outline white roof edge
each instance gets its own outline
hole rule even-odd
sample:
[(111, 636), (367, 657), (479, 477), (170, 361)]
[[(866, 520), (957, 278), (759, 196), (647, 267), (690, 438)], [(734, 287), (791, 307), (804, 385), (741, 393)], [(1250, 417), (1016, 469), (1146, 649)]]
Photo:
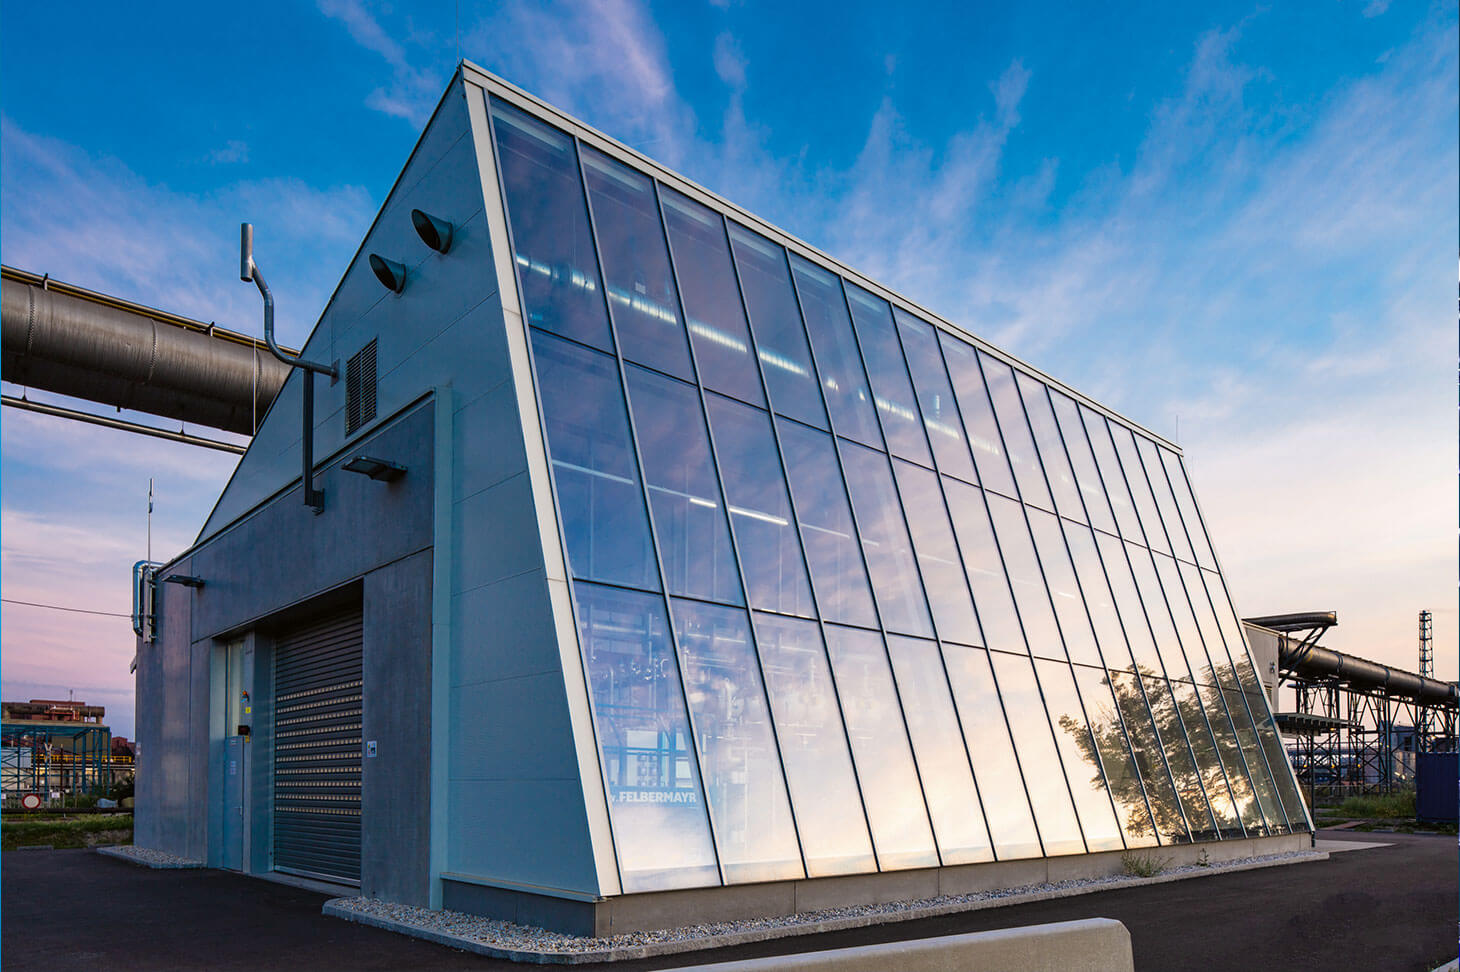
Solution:
[(906, 311), (967, 342), (1101, 413), (1105, 416), (1153, 440), (1182, 456), (1180, 445), (1100, 403), (1040, 369), (995, 346), (966, 329), (881, 284), (808, 243), (517, 86), (463, 58), (457, 70), (464, 81), (471, 82), (517, 106), (543, 116), (610, 155), (647, 172), (664, 183), (736, 219), (808, 259), (844, 277)]

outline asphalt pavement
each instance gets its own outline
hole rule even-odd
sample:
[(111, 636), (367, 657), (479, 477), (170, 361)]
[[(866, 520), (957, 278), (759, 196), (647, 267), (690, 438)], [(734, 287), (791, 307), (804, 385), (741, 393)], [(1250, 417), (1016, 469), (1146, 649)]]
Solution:
[[(1455, 837), (1323, 832), (1323, 839), (1388, 842), (1391, 846), (1336, 853), (1327, 861), (1255, 870), (921, 920), (641, 961), (577, 967), (625, 972), (1093, 917), (1118, 918), (1130, 931), (1139, 972), (1194, 969), (1211, 972), (1267, 970), (1355, 970), (1425, 972), (1457, 956), (1457, 843)], [(225, 872), (150, 870), (84, 850), (6, 852), (0, 862), (0, 968), (11, 970), (105, 969), (110, 970), (422, 970), (522, 968), (321, 915), (321, 894)]]

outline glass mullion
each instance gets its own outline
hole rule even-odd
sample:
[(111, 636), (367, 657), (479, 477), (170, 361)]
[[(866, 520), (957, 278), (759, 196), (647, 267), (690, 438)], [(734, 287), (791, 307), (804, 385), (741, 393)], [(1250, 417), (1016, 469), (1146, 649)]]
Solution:
[[(849, 767), (853, 791), (861, 802), (863, 833), (867, 835), (874, 868), (882, 868), (874, 845), (870, 844), (873, 825), (865, 795), (865, 784), (857, 775), (854, 767)], [(841, 744), (850, 754), (851, 740), (845, 716), (845, 709), (834, 681), (831, 684), (831, 696), (835, 704), (835, 723), (841, 730)], [(821, 647), (820, 659), (829, 666), (829, 655), (826, 648), (826, 625), (813, 591), (811, 596), (818, 642)], [(772, 440), (781, 475), (781, 481), (788, 490), (790, 477), (787, 473), (785, 455), (776, 425), (772, 420), (771, 425)], [(824, 862), (820, 867), (827, 867), (826, 874), (844, 866), (851, 867), (859, 858), (854, 848), (843, 848), (842, 853), (848, 855), (838, 860)], [(820, 843), (821, 834), (809, 835), (804, 827), (801, 832), (803, 843), (803, 851), (809, 874), (813, 869), (813, 854), (806, 841), (816, 840), (819, 848), (827, 846)], [(744, 283), (733, 260), (731, 268), (735, 276), (736, 288), (741, 300), (742, 312), (748, 316)], [(760, 379), (761, 390), (767, 401), (771, 400), (771, 392), (761, 360), (757, 357), (754, 362)], [(783, 619), (770, 618), (766, 623), (773, 630), (784, 632), (792, 631), (798, 626), (794, 623)], [(798, 549), (802, 552), (804, 561), (805, 540), (801, 532), (800, 522), (792, 518)], [(779, 697), (772, 692), (772, 712), (776, 710), (777, 704), (795, 702), (795, 692)], [(808, 656), (802, 656), (806, 664), (819, 664), (813, 650)], [(837, 811), (844, 819), (847, 815), (846, 800), (842, 800), (842, 805)], [(757, 615), (756, 631), (758, 640), (761, 627), (763, 615)], [(826, 787), (816, 786), (815, 793), (819, 796), (825, 792)], [(729, 220), (724, 220), (724, 226), (727, 240), (729, 237)], [(783, 735), (782, 753), (784, 758), (786, 751), (785, 740)], [(810, 630), (810, 626), (802, 624), (800, 628), (803, 632)], [(799, 324), (800, 310), (797, 304), (795, 314)], [(817, 850), (817, 859), (822, 858), (822, 850)], [(818, 383), (813, 380), (812, 387), (816, 389)], [(821, 401), (817, 389), (817, 402)], [(790, 767), (786, 768), (790, 780)], [(796, 302), (792, 291), (792, 303)], [(829, 741), (826, 746), (833, 746)]]
[[(1136, 765), (1144, 782), (1155, 822), (1163, 839), (1168, 842), (1183, 843), (1193, 841), (1193, 829), (1189, 823), (1188, 794), (1182, 787), (1177, 774), (1181, 767), (1179, 760), (1174, 765), (1167, 753), (1169, 746), (1158, 725), (1142, 679), (1132, 672), (1106, 670), (1105, 674), (1128, 735)], [(1200, 833), (1208, 828), (1209, 814), (1203, 796), (1197, 820)]]
[(1066, 776), (1087, 847), (1091, 852), (1125, 849), (1124, 829), (1116, 813), (1114, 797), (1069, 662), (1037, 658), (1034, 663), (1039, 689), (1048, 712), (1057, 750)]
[(1015, 380), (1024, 405), (1040, 460), (1059, 515), (1083, 523), (1087, 522), (1082, 498), (1049, 399), (1049, 390), (1046, 385), (1022, 373), (1016, 373)]
[(846, 702), (843, 710), (858, 778), (865, 783), (863, 790), (879, 865), (882, 870), (937, 866), (940, 861), (923, 792), (886, 647), (879, 633), (829, 624), (824, 629), (838, 696)]
[[(888, 635), (886, 639), (896, 688), (942, 863), (947, 866), (993, 860), (994, 850), (983, 809), (984, 801), (969, 755), (967, 743), (952, 696), (940, 648), (935, 641)], [(970, 807), (979, 808), (976, 814), (968, 812)]]
[(1195, 564), (1196, 558), (1177, 506), (1171, 485), (1166, 476), (1164, 467), (1160, 460), (1155, 443), (1143, 436), (1135, 436), (1138, 450), (1163, 523), (1174, 554), (1178, 559)]
[(1095, 528), (1115, 535), (1118, 530), (1087, 433), (1081, 418), (1078, 403), (1057, 390), (1049, 389), (1050, 398), (1058, 425), (1090, 524)]
[(1103, 666), (1103, 661), (1096, 643), (1084, 596), (1077, 581), (1059, 519), (1053, 514), (1035, 509), (1026, 509), (1037, 555), (1047, 582), (1048, 590), (1070, 662)]
[(1169, 804), (1174, 803), (1174, 790), (1170, 795), (1167, 807), (1161, 808), (1162, 813), (1153, 814), (1154, 797), (1137, 760), (1131, 741), (1132, 733), (1112, 691), (1110, 672), (1102, 668), (1074, 665), (1073, 672), (1087, 726), (1103, 770), (1104, 779), (1117, 813), (1126, 843), (1130, 847), (1149, 846), (1163, 842), (1160, 824), (1170, 828), (1179, 836), (1185, 837), (1185, 827), (1178, 811), (1169, 811)]
[(935, 330), (932, 325), (894, 307), (893, 312), (896, 326), (906, 358), (924, 425), (940, 473), (974, 483), (978, 482), (969, 449), (965, 440), (962, 421), (946, 373)]
[[(838, 399), (825, 393), (835, 390), (816, 348), (814, 316), (807, 313), (803, 288), (817, 283), (814, 275), (805, 281), (798, 281), (797, 257), (791, 256), (793, 292), (801, 319), (806, 322), (810, 357), (827, 405), (827, 414), (832, 435), (832, 453), (822, 459), (830, 462), (833, 470), (841, 466), (835, 448), (836, 436), (841, 432), (843, 417), (849, 415), (853, 425), (861, 425), (866, 419), (871, 421), (868, 438), (879, 445), (885, 441), (876, 408), (870, 405), (870, 392), (857, 398), (864, 407), (859, 409), (848, 399)], [(823, 304), (821, 320), (832, 325), (841, 324), (836, 330), (838, 337), (831, 343), (839, 362), (834, 366), (847, 383), (846, 392), (855, 384), (864, 393), (869, 387), (869, 380), (852, 330), (849, 307), (841, 277), (831, 277), (834, 293), (827, 294), (823, 285)], [(986, 826), (982, 831), (982, 850), (966, 846), (967, 825), (962, 828), (948, 823), (941, 831), (935, 823), (929, 783), (917, 758), (913, 754), (912, 767), (926, 821), (934, 842), (934, 855), (938, 863), (947, 864), (959, 860), (968, 860), (987, 851), (991, 855)], [(914, 754), (914, 734), (898, 679), (891, 677), (893, 699), (909, 753)], [(865, 548), (861, 541), (862, 532), (854, 510), (847, 506), (846, 510), (855, 540), (855, 548), (861, 562), (861, 577), (865, 580), (871, 576)], [(889, 675), (893, 672), (893, 657), (886, 630), (874, 596), (871, 601), (879, 639)], [(846, 488), (845, 475), (835, 477), (844, 490), (831, 498), (830, 505), (838, 505), (851, 502), (851, 493)], [(868, 807), (869, 825), (874, 833), (874, 843), (879, 841), (877, 833), (888, 826), (873, 821), (873, 812)], [(823, 628), (831, 655), (833, 638), (822, 611)], [(899, 852), (890, 850), (887, 866), (893, 866), (905, 857)], [(853, 722), (861, 720), (859, 714), (846, 719), (849, 741), (853, 735)], [(974, 785), (974, 803), (979, 806), (978, 824), (983, 825), (982, 807)], [(864, 806), (871, 800), (880, 804), (880, 796), (869, 796), (863, 786)], [(941, 674), (946, 688), (946, 679), (940, 652), (937, 672)], [(838, 409), (832, 402), (837, 400), (853, 407), (850, 414), (846, 408)], [(964, 760), (971, 777), (972, 767), (965, 750)], [(945, 847), (944, 836), (954, 842)], [(865, 699), (854, 699), (854, 703), (865, 703)], [(893, 829), (906, 830), (908, 824)], [(839, 305), (832, 297), (841, 296)], [(796, 423), (787, 422), (787, 430)], [(803, 546), (807, 542), (803, 529)], [(885, 814), (885, 810), (879, 809), (879, 816)], [(790, 465), (788, 460), (788, 480), (790, 476)], [(883, 863), (879, 849), (879, 864)], [(863, 778), (859, 769), (859, 781)]]
[(731, 250), (757, 358), (773, 411), (815, 427), (827, 429), (826, 414), (805, 331), (795, 296), (785, 252), (781, 246), (727, 220)]
[[(672, 660), (674, 688), (679, 691), (660, 703), (667, 710), (658, 714), (672, 733), (676, 726), (675, 715), (684, 720), (690, 760), (702, 809), (701, 817), (706, 827), (704, 833), (720, 884), (724, 883), (725, 877), (719, 861), (713, 816), (703, 795), (702, 776), (697, 755), (691, 742), (697, 735), (684, 688), (682, 662), (675, 649), (672, 634), (672, 614), (668, 612), (668, 602), (661, 599), (657, 602), (664, 606), (667, 616), (663, 637)], [(660, 590), (669, 590), (654, 512), (640, 451), (640, 441), (632, 410), (629, 406), (628, 380), (619, 342), (616, 313), (609, 306), (610, 334), (628, 426), (637, 477), (643, 492), (642, 499), (650, 521), (652, 546)], [(609, 691), (619, 691), (619, 685), (633, 685), (632, 674), (647, 680), (663, 680), (668, 677), (664, 670), (631, 662), (627, 670), (611, 672)], [(579, 175), (582, 180), (589, 230), (594, 240), (596, 253), (597, 231), (580, 147), (575, 137), (574, 142)], [(626, 838), (622, 827), (615, 829), (615, 839), (620, 845), (619, 859), (621, 874), (626, 890), (630, 889), (630, 859), (622, 845)], [(654, 833), (660, 825), (651, 820), (648, 827), (636, 836), (640, 854), (647, 847), (653, 847), (662, 834)], [(595, 258), (599, 279), (609, 279), (600, 258)], [(637, 772), (642, 775), (644, 757), (640, 754)], [(610, 787), (611, 808), (615, 796)]]
[(889, 303), (845, 280), (844, 287), (855, 331), (885, 440), (892, 454), (929, 466), (932, 462), (916, 398), (907, 372)]
[(841, 278), (793, 253), (790, 257), (793, 281), (810, 340), (811, 351), (832, 425), (837, 433), (879, 450), (885, 448), (876, 413), (854, 334)]
[(1195, 756), (1195, 750), (1173, 693), (1173, 683), (1160, 675), (1151, 675), (1140, 678), (1151, 711), (1192, 837), (1196, 840), (1215, 839), (1219, 834), (1217, 815), (1213, 811)]
[(1174, 452), (1161, 447), (1159, 454), (1178, 507), (1199, 566), (1206, 569), (1216, 569), (1215, 557), (1198, 513), (1193, 489), (1187, 478), (1182, 459)]
[(1227, 766), (1232, 754), (1223, 752), (1219, 747), (1222, 738), (1214, 730), (1196, 685), (1183, 679), (1170, 681), (1173, 698), (1190, 743), (1198, 772), (1222, 836), (1227, 837), (1247, 836)]
[(1132, 432), (1125, 426), (1109, 421), (1109, 428), (1126, 482), (1132, 496), (1143, 530), (1147, 546), (1154, 551), (1171, 555), (1172, 548), (1163, 528), (1149, 483), (1145, 475)]
[(1040, 566), (1036, 557), (1023, 507), (1015, 501), (993, 494), (984, 493), (1005, 569), (1014, 597), (1028, 653), (1042, 657), (1065, 658), (1066, 654)]
[(1013, 469), (1021, 501), (1054, 512), (1054, 508), (1011, 366), (979, 350), (977, 356), (1005, 448)]
[(886, 455), (843, 440), (839, 449), (866, 560), (881, 620), (888, 631), (932, 638), (934, 632), (915, 557)]
[[(735, 834), (717, 835), (722, 868), (727, 883), (744, 883), (796, 876), (785, 872), (789, 865), (781, 852), (781, 863), (768, 866), (760, 859), (767, 856), (762, 852), (747, 851), (745, 831), (740, 833), (740, 840), (732, 848), (742, 852), (744, 868), (735, 864), (726, 850)], [(779, 790), (772, 788), (771, 793), (778, 794), (785, 807), (785, 817), (789, 819), (799, 875), (804, 877), (808, 872), (798, 824), (790, 809), (785, 764), (781, 757), (780, 741), (768, 715), (765, 722), (775, 759), (776, 774), (771, 777), (779, 782)], [(749, 663), (742, 667), (743, 681), (753, 678), (754, 686), (743, 685), (741, 706), (761, 705), (769, 713), (769, 701), (765, 693), (764, 674), (759, 654), (751, 635), (748, 620), (742, 611), (743, 643), (749, 650)], [(654, 185), (656, 201), (663, 226), (676, 292), (679, 296), (681, 313), (686, 321), (690, 320), (688, 309), (684, 302), (683, 282), (678, 273), (673, 240), (669, 232), (662, 195), (657, 180)], [(703, 421), (709, 430), (709, 401), (700, 369), (696, 344), (692, 335), (690, 343), (690, 358)], [(739, 583), (743, 592), (749, 591), (744, 566), (738, 555), (740, 545), (733, 516), (727, 517)], [(727, 497), (723, 467), (711, 428), (709, 442), (711, 460), (722, 495)], [(767, 807), (774, 807), (774, 799), (763, 792), (755, 798)], [(745, 750), (731, 745), (722, 753), (732, 759)], [(676, 627), (677, 645), (683, 652), (688, 629), (683, 636)], [(711, 761), (710, 771), (725, 769), (723, 761)], [(730, 771), (731, 782), (750, 778)], [(746, 831), (753, 835), (758, 827), (747, 826)], [(702, 740), (707, 746), (712, 737), (707, 735)], [(701, 700), (709, 702), (711, 697), (707, 693)]]
[(946, 370), (951, 380), (965, 432), (982, 487), (1012, 498), (1019, 495), (977, 357), (977, 351), (970, 344), (939, 330), (938, 339)]
[(1144, 545), (1146, 541), (1135, 507), (1135, 503), (1122, 471), (1111, 434), (1111, 423), (1103, 416), (1080, 403), (1079, 412), (1095, 457), (1100, 476), (1122, 538)]
[(940, 640), (982, 646), (983, 640), (958, 548), (947, 515), (937, 473), (898, 459), (893, 459), (894, 477), (911, 535), (919, 573), (932, 610), (934, 625)]
[(662, 595), (611, 589), (579, 581), (574, 584), (580, 615), (580, 636), (588, 681), (621, 882), (625, 892), (666, 890), (719, 884), (723, 881), (708, 819), (686, 703)]

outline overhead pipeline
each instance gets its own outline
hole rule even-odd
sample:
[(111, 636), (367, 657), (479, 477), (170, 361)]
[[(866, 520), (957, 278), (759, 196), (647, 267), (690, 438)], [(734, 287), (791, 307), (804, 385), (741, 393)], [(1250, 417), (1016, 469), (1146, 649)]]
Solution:
[(1432, 705), (1460, 706), (1460, 688), (1454, 684), (1437, 680), (1340, 652), (1317, 646), (1302, 648), (1297, 643), (1284, 639), (1281, 644), (1280, 663), (1284, 670), (1309, 678), (1335, 678), (1358, 689), (1378, 691)]
[(250, 338), (72, 287), (49, 285), (42, 278), (6, 267), (0, 286), (0, 378), (33, 388), (243, 434), (252, 434), (285, 381), (290, 369)]

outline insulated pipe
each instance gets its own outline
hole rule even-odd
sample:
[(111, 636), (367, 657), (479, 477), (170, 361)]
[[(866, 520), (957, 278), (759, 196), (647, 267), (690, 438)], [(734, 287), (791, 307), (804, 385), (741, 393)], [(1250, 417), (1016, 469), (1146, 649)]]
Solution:
[(289, 368), (249, 346), (188, 329), (136, 312), (62, 293), (7, 276), (0, 283), (0, 378), (30, 387), (243, 434), (252, 434), (286, 379)]
[(1460, 686), (1426, 677), (1330, 649), (1314, 646), (1305, 649), (1284, 640), (1280, 654), (1280, 663), (1284, 670), (1307, 677), (1334, 677), (1357, 688), (1383, 691), (1390, 695), (1404, 697), (1421, 703), (1460, 706)]

